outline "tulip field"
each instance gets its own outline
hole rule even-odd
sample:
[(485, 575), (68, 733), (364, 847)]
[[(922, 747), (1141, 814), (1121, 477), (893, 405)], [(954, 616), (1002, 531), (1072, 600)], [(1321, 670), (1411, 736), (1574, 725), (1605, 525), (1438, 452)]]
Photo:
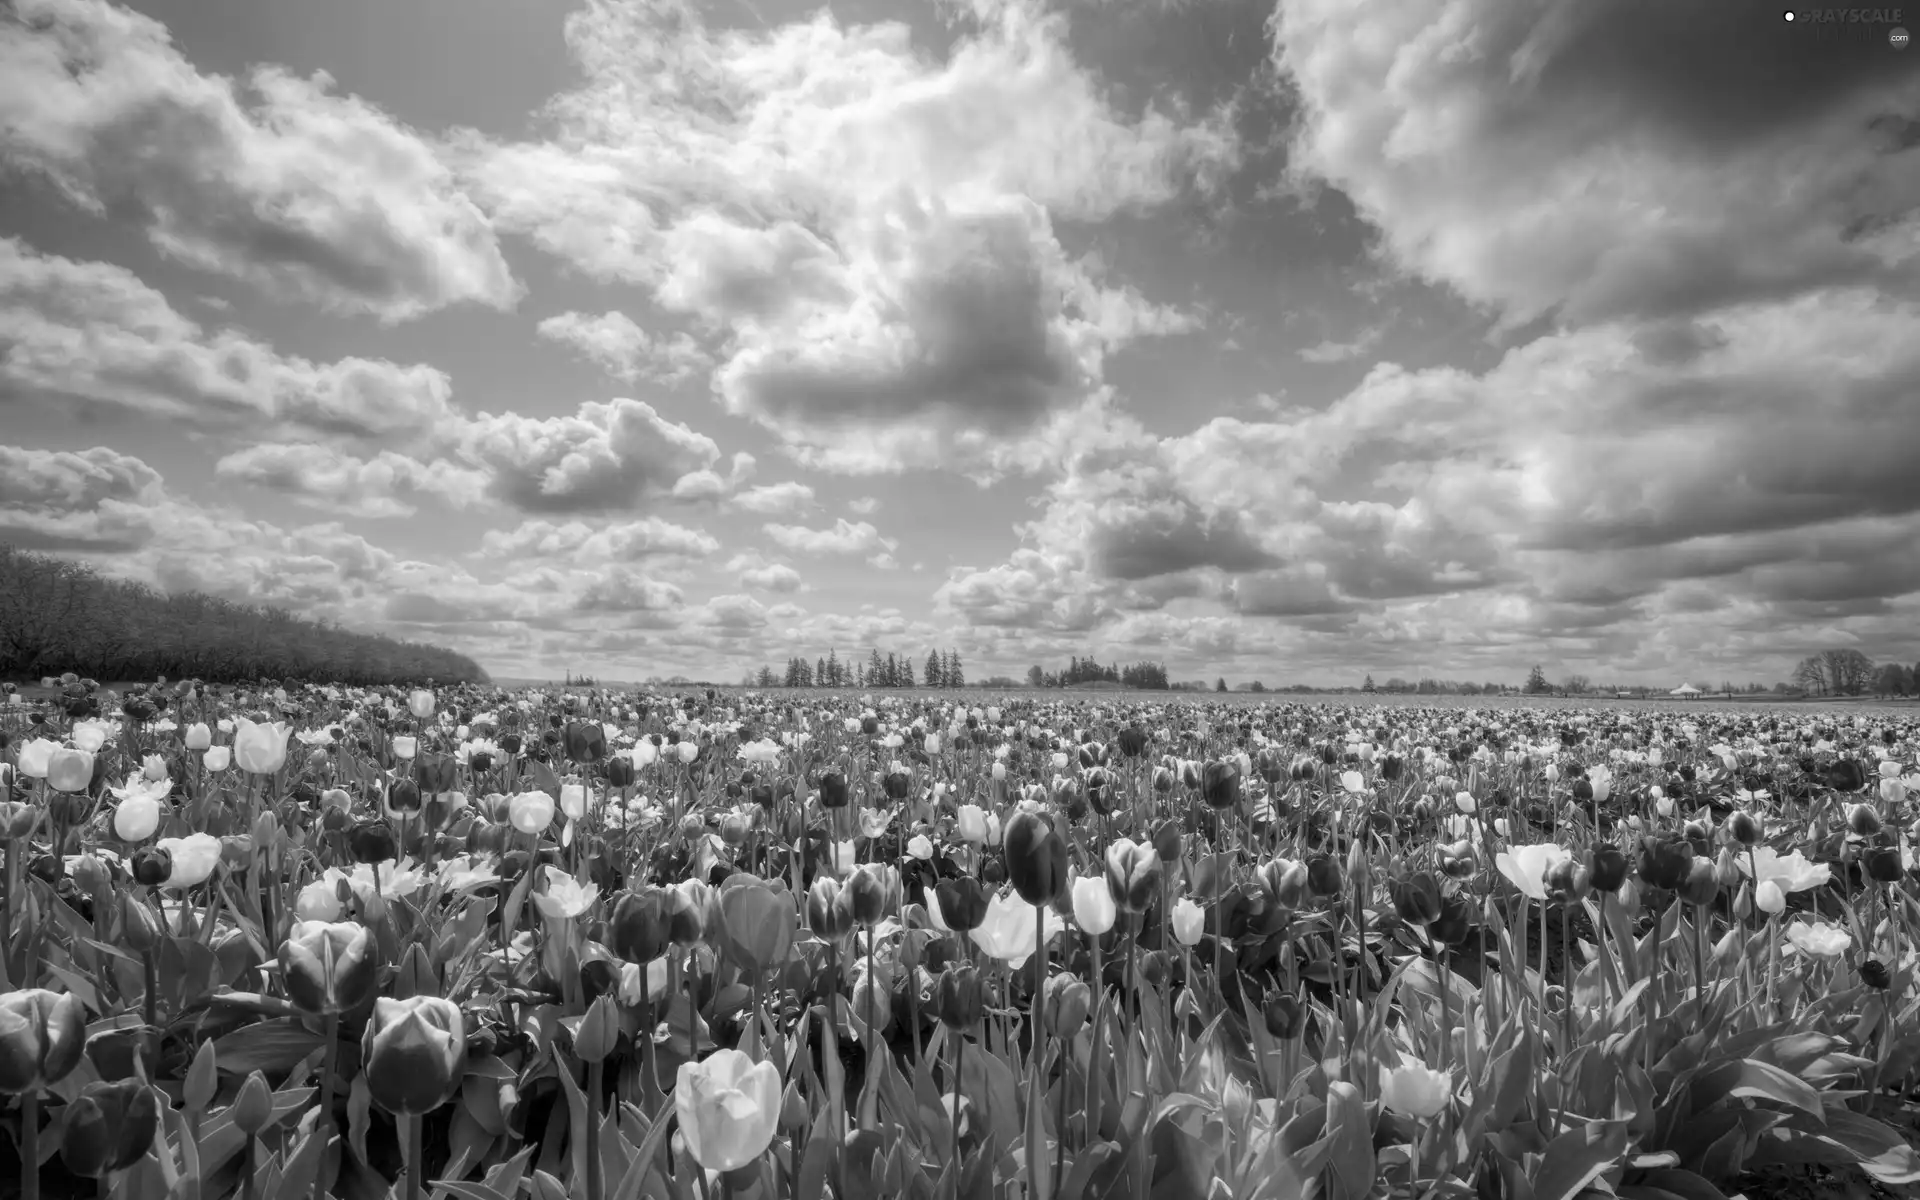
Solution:
[(1371, 1197), (1543, 1200), (1912, 1195), (1920, 1179), (1920, 873), (1915, 870), (1920, 724), (1914, 709), (1394, 705), (1166, 696), (669, 690), (215, 686), (164, 681), (112, 690), (71, 678), (1, 698), (0, 1173), (26, 1197), (524, 1200), (1360, 1200)]

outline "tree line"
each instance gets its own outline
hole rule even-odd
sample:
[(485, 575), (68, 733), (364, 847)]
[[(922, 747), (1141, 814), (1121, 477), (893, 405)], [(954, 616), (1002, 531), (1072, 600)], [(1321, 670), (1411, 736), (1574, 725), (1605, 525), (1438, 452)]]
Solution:
[(1163, 664), (1152, 662), (1141, 662), (1122, 667), (1115, 665), (1102, 665), (1090, 657), (1083, 659), (1071, 656), (1066, 668), (1057, 672), (1051, 672), (1037, 664), (1029, 668), (1027, 680), (1029, 686), (1045, 688), (1064, 687), (1100, 682), (1116, 683), (1127, 687), (1154, 690), (1170, 690), (1169, 680)]
[(800, 688), (956, 688), (966, 686), (964, 667), (956, 650), (930, 650), (917, 679), (913, 656), (889, 652), (884, 657), (876, 647), (865, 662), (839, 660), (835, 649), (810, 663), (802, 656), (788, 659), (784, 674), (778, 674), (769, 666), (763, 666), (743, 680), (744, 686)]
[(487, 673), (472, 659), (445, 648), (343, 629), (333, 623), (305, 618), (274, 607), (236, 602), (194, 591), (165, 593), (139, 582), (104, 578), (89, 566), (0, 543), (0, 676), (42, 677), (70, 672), (104, 681), (147, 680), (162, 676), (224, 682), (265, 678), (364, 685), (415, 682), (487, 682)]

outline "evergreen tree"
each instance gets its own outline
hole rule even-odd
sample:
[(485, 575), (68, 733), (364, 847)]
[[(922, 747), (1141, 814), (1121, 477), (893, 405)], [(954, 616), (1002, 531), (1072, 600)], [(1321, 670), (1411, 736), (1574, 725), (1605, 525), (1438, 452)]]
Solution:
[(829, 681), (828, 686), (837, 687), (843, 686), (842, 669), (835, 650), (830, 649), (827, 659), (826, 675)]
[(952, 688), (965, 687), (965, 679), (961, 661), (956, 651), (949, 650), (943, 676), (946, 686)]
[(866, 681), (865, 670), (862, 665), (856, 664), (853, 669), (853, 686), (857, 689), (863, 689), (867, 686)]
[(899, 667), (898, 686), (912, 689), (915, 685), (914, 670), (911, 655), (903, 655), (899, 661)]
[(1371, 675), (1367, 674), (1363, 682), (1362, 691), (1365, 693), (1372, 694), (1376, 692), (1376, 687)]
[(1227, 692), (1228, 688), (1223, 677), (1217, 679), (1215, 691), (1219, 693)]
[(1523, 690), (1528, 694), (1544, 694), (1550, 690), (1550, 685), (1547, 680), (1542, 669), (1539, 665), (1535, 665), (1530, 673)]
[(948, 686), (945, 681), (943, 667), (939, 651), (929, 652), (923, 676), (924, 685), (929, 688), (939, 688)]
[(876, 647), (871, 652), (866, 668), (866, 687), (877, 687), (886, 686), (885, 677), (885, 665)]

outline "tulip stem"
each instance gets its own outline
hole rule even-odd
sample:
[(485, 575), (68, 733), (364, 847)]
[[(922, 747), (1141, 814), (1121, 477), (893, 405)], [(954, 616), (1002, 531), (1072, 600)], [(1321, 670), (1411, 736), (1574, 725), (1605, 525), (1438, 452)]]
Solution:
[(963, 1053), (966, 1039), (964, 1030), (954, 1030), (953, 1079), (952, 1083), (953, 1101), (950, 1113), (950, 1124), (953, 1151), (952, 1168), (954, 1175), (954, 1198), (958, 1200), (961, 1192), (961, 1173), (963, 1162), (960, 1152), (960, 1108), (963, 1098), (962, 1075)]
[(331, 1143), (338, 1053), (339, 1017), (338, 1013), (327, 1013), (323, 1019), (323, 1060), (321, 1076), (321, 1105), (315, 1133), (321, 1138), (321, 1167), (316, 1173), (313, 1186), (313, 1200), (324, 1200), (325, 1193), (324, 1184), (326, 1156)]
[(1046, 1040), (1044, 1017), (1045, 975), (1048, 957), (1045, 936), (1046, 902), (1035, 906), (1036, 942), (1033, 957), (1033, 992), (1030, 1009), (1031, 1018), (1029, 1094), (1027, 1120), (1026, 1158), (1034, 1200), (1048, 1200), (1051, 1190), (1045, 1171), (1043, 1101), (1044, 1097), (1043, 1062)]
[(587, 1065), (587, 1121), (586, 1140), (587, 1176), (586, 1180), (587, 1200), (604, 1200), (604, 1168), (600, 1145), (601, 1113), (604, 1085), (604, 1062), (596, 1058)]
[(21, 1094), (21, 1140), (20, 1144), (22, 1200), (39, 1200), (39, 1095), (36, 1089), (31, 1088)]
[(149, 950), (142, 953), (144, 982), (143, 1009), (143, 1021), (150, 1028), (158, 1025), (157, 1015), (158, 1003), (158, 976), (156, 954)]
[(1085, 1145), (1090, 1145), (1101, 1138), (1102, 1106), (1101, 1072), (1104, 1054), (1104, 1004), (1106, 993), (1102, 968), (1100, 935), (1089, 935), (1092, 975), (1095, 988), (1094, 1017), (1095, 1021), (1083, 1102), (1086, 1107)]
[[(424, 1113), (402, 1117), (407, 1126), (407, 1167), (406, 1200), (421, 1200), (424, 1174), (424, 1152), (423, 1137)], [(589, 1181), (593, 1176), (592, 1160), (589, 1164)]]

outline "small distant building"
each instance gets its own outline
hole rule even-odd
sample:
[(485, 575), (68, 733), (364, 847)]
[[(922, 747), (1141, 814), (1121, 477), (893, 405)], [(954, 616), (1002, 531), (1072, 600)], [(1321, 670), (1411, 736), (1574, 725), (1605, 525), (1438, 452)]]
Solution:
[(1685, 698), (1697, 696), (1702, 694), (1700, 690), (1688, 684), (1683, 684), (1669, 692), (1670, 696)]

